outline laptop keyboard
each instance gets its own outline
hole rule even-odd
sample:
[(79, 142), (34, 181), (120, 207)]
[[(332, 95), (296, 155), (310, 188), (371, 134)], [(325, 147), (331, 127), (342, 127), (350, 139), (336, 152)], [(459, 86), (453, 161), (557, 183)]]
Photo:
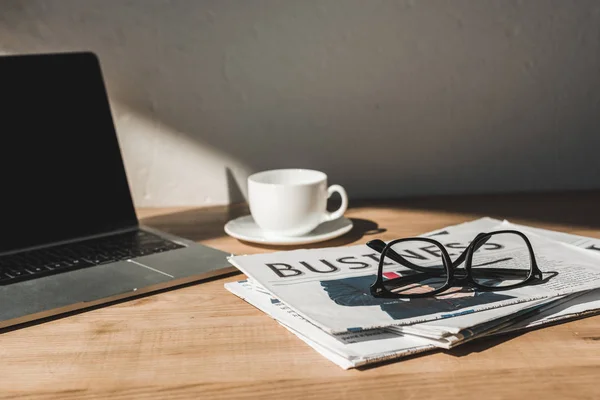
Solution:
[(86, 240), (47, 248), (0, 256), (0, 285), (4, 285), (25, 280), (34, 279), (39, 277), (102, 264), (178, 249), (186, 246), (164, 239), (150, 232), (138, 231), (123, 233), (100, 238)]

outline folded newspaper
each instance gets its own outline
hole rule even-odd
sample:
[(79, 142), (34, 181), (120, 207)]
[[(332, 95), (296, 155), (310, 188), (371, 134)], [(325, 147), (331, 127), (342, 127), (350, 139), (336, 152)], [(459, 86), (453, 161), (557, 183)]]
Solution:
[[(329, 360), (346, 369), (441, 348), (448, 349), (477, 338), (530, 328), (595, 312), (600, 308), (600, 240), (514, 224), (489, 218), (484, 218), (421, 235), (433, 237), (450, 249), (463, 249), (478, 233), (509, 229), (524, 232), (531, 242), (543, 277), (542, 283), (504, 291), (461, 290), (435, 296), (415, 299), (377, 299), (370, 294), (369, 287), (374, 282), (379, 255), (365, 245), (279, 252), (246, 256), (232, 256), (228, 260), (246, 275), (249, 279), (225, 284), (226, 289), (269, 315)], [(518, 258), (521, 249), (490, 244), (481, 248), (482, 259)], [(424, 251), (419, 257), (440, 257), (433, 251)]]

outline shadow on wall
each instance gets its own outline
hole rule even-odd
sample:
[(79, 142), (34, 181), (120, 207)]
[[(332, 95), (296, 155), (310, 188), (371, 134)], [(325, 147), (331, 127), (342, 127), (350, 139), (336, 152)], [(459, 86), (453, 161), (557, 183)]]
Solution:
[(235, 204), (245, 202), (246, 198), (239, 184), (235, 178), (230, 168), (226, 168), (226, 181), (228, 193), (228, 198), (231, 204)]
[[(600, 108), (600, 9), (596, 1), (564, 2), (531, 1), (522, 3), (454, 1), (448, 2), (356, 2), (324, 3), (316, 1), (290, 2), (149, 1), (107, 2), (102, 0), (49, 2), (32, 0), (27, 2), (3, 2), (0, 6), (0, 47), (9, 52), (39, 52), (88, 49), (97, 53), (101, 59), (111, 98), (142, 118), (160, 123), (166, 138), (171, 133), (186, 135), (201, 146), (217, 149), (248, 168), (235, 170), (234, 180), (245, 182), (246, 174), (259, 169), (303, 166), (326, 170), (332, 183), (344, 184), (353, 199), (435, 194), (586, 188), (597, 188)], [(154, 184), (152, 191), (164, 191), (170, 183), (189, 179), (174, 171)], [(126, 159), (144, 148), (142, 136), (123, 148)], [(222, 177), (201, 187), (209, 199), (217, 184), (222, 191), (225, 184)], [(160, 143), (149, 143), (147, 148), (176, 163), (179, 154), (161, 153)], [(141, 186), (145, 173), (135, 170), (129, 174), (133, 186)], [(177, 203), (186, 204), (188, 196), (172, 191)], [(231, 201), (240, 200), (240, 193), (229, 193)], [(122, 121), (120, 135), (130, 135)]]

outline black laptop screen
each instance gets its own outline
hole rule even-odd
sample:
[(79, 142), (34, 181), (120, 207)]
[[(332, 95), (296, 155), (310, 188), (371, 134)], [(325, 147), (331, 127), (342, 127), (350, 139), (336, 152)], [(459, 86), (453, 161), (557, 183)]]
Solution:
[(117, 229), (135, 226), (137, 221), (99, 65), (95, 57), (88, 53), (67, 53), (54, 55), (0, 56), (0, 253), (7, 251), (111, 231)]

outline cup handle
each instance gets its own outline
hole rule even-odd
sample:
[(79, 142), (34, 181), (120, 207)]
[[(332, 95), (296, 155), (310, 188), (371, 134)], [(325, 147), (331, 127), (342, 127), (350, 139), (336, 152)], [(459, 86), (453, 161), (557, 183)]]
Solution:
[(342, 186), (338, 185), (331, 185), (328, 189), (328, 199), (336, 192), (340, 194), (342, 202), (341, 206), (337, 210), (333, 212), (326, 212), (324, 215), (323, 221), (331, 221), (342, 217), (347, 209), (348, 203), (348, 199), (347, 194), (345, 190)]

